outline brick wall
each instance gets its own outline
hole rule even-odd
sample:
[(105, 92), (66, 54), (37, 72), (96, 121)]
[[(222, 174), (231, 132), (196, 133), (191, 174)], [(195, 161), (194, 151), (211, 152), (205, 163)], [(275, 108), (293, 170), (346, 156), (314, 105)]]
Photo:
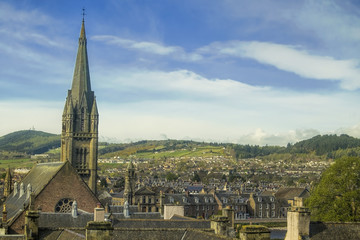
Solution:
[[(98, 202), (97, 198), (93, 195), (91, 191), (87, 186), (81, 179), (70, 165), (71, 164), (65, 164), (62, 168), (49, 183), (37, 197), (36, 195), (35, 204), (35, 209), (38, 209), (40, 207), (43, 212), (55, 212), (55, 207), (59, 200), (66, 198), (75, 199), (78, 205), (78, 209), (79, 209), (92, 213)], [(14, 233), (22, 234), (24, 227), (24, 212), (15, 221), (10, 227), (9, 232)]]

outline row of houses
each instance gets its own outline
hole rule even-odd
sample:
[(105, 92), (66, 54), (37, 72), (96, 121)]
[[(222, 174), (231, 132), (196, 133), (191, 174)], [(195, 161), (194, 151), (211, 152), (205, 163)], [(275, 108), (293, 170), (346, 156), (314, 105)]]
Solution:
[[(203, 190), (199, 192), (189, 191), (182, 193), (175, 192), (172, 188), (158, 187), (143, 187), (133, 192), (130, 205), (136, 205), (138, 212), (160, 212), (163, 216), (164, 212), (164, 206), (183, 206), (184, 216), (196, 218), (208, 219), (211, 215), (217, 215), (222, 209), (229, 208), (234, 209), (234, 216), (235, 220), (251, 218), (287, 218), (287, 208), (292, 205), (295, 197), (307, 198), (310, 192), (305, 188), (281, 188), (275, 192), (271, 191), (255, 192), (241, 192), (221, 191), (215, 190), (207, 191)], [(124, 191), (119, 193), (110, 193), (107, 200), (109, 205), (123, 205), (127, 199), (124, 195)]]

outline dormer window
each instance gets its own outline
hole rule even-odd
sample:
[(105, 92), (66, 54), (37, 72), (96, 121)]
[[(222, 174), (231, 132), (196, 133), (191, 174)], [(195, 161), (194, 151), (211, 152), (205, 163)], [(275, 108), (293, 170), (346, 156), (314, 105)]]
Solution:
[(174, 203), (174, 198), (172, 197), (169, 198), (170, 203)]
[(206, 204), (207, 202), (208, 204), (209, 199), (210, 198), (206, 197), (204, 199)]

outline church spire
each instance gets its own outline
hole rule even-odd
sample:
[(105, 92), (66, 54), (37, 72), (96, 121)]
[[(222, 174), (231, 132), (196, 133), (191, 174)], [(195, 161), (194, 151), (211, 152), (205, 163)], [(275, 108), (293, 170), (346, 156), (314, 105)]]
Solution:
[(84, 18), (83, 19), (80, 32), (79, 43), (71, 89), (68, 94), (65, 104), (62, 120), (61, 151), (61, 161), (69, 161), (93, 192), (96, 193), (97, 175), (98, 141), (98, 128), (99, 116), (96, 104), (94, 93), (91, 89), (89, 69), (87, 50), (87, 42), (86, 38)]
[[(72, 98), (74, 104), (81, 104), (83, 93), (92, 107), (92, 100), (91, 102), (92, 94), (90, 80), (89, 65), (88, 61), (87, 48), (87, 42), (85, 30), (85, 24), (83, 19), (80, 33), (78, 50), (77, 54), (75, 67), (74, 72), (71, 92)], [(88, 109), (89, 111), (92, 109)]]

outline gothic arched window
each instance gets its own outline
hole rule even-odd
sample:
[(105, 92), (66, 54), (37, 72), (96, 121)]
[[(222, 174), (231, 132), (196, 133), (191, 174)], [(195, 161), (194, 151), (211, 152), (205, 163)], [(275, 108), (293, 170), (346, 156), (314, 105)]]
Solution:
[(72, 207), (72, 203), (73, 205), (74, 200), (67, 198), (63, 198), (65, 199), (61, 199), (56, 205), (55, 208), (55, 212), (66, 213), (71, 213)]

